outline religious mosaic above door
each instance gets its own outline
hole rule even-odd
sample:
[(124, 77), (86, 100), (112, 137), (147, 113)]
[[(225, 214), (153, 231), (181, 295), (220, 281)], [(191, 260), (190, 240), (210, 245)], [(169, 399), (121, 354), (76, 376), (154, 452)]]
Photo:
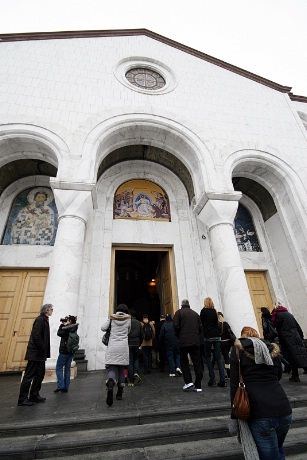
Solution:
[(5, 231), (2, 244), (7, 245), (16, 244), (39, 245), (54, 245), (57, 227), (57, 217), (58, 215), (52, 190), (46, 187), (34, 187), (36, 188), (27, 189), (18, 194), (12, 205)]
[(121, 185), (117, 190), (114, 197), (113, 215), (115, 219), (138, 219), (171, 221), (170, 213), (169, 202), (167, 195), (161, 187), (151, 181), (138, 179), (128, 181)]
[(261, 252), (261, 248), (258, 239), (257, 235), (251, 215), (249, 211), (243, 206), (239, 204), (234, 224), (235, 224), (234, 229), (236, 239), (239, 251), (248, 251)]

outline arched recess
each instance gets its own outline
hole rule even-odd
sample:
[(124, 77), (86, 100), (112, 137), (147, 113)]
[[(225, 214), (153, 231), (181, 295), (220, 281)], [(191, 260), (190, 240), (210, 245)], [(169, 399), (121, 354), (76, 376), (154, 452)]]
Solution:
[(62, 160), (63, 154), (68, 152), (68, 148), (64, 141), (55, 134), (43, 128), (31, 125), (13, 124), (0, 126), (0, 195), (9, 185), (22, 178), (39, 175), (50, 177), (55, 177)]
[(131, 145), (122, 147), (111, 152), (104, 158), (99, 167), (97, 175), (97, 182), (106, 170), (119, 163), (138, 160), (143, 161), (157, 163), (165, 167), (174, 173), (181, 181), (185, 187), (189, 198), (190, 204), (195, 195), (195, 191), (191, 175), (187, 167), (174, 155), (162, 149), (153, 146), (145, 145)]
[(306, 225), (306, 213), (302, 202), (306, 197), (305, 190), (299, 178), (293, 170), (281, 160), (274, 156), (264, 152), (242, 151), (231, 155), (226, 163), (230, 170), (234, 189), (242, 192), (256, 203), (261, 212), (267, 238), (271, 246), (276, 268), (282, 283), (286, 297), (283, 301), (286, 301), (306, 330), (307, 324), (303, 310), (304, 301), (307, 291), (307, 269), (306, 258), (307, 254)]
[(215, 168), (210, 154), (207, 148), (197, 135), (184, 126), (170, 119), (154, 115), (144, 114), (126, 114), (113, 117), (97, 125), (89, 134), (85, 140), (83, 148), (81, 169), (87, 172), (88, 176), (94, 181), (96, 180), (99, 168), (104, 159), (111, 153), (122, 147), (134, 145), (149, 146), (153, 146), (163, 150), (177, 158), (185, 167), (191, 176), (196, 198), (199, 198), (205, 190), (213, 189), (217, 182)]

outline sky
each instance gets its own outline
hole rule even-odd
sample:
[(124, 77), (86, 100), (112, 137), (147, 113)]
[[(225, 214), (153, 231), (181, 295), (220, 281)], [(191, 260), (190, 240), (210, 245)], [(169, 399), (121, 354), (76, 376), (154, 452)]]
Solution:
[(71, 30), (95, 30), (133, 28), (146, 28), (220, 59), (283, 85), (291, 86), (294, 93), (307, 96), (307, 0), (129, 0), (55, 0), (0, 0), (0, 33), (8, 33)]

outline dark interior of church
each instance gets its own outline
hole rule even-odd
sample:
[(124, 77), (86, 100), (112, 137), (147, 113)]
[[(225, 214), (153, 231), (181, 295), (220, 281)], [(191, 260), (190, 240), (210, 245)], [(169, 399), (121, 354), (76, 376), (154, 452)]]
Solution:
[(158, 321), (160, 316), (161, 302), (160, 304), (161, 293), (159, 287), (159, 274), (162, 258), (165, 253), (157, 251), (150, 251), (116, 250), (115, 261), (115, 305), (124, 303), (135, 312), (137, 319), (141, 320), (143, 314), (147, 314), (150, 320)]

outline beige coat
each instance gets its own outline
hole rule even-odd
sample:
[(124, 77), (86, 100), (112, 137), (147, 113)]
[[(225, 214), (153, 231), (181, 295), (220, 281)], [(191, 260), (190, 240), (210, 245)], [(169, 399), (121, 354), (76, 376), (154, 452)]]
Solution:
[[(153, 343), (153, 339), (155, 336), (155, 329), (154, 324), (153, 322), (149, 322), (150, 325), (153, 331), (153, 338), (149, 340), (147, 340), (143, 339), (143, 341), (141, 347), (145, 347), (148, 346), (152, 347)], [(144, 327), (144, 323), (140, 323), (142, 324), (142, 327)]]

